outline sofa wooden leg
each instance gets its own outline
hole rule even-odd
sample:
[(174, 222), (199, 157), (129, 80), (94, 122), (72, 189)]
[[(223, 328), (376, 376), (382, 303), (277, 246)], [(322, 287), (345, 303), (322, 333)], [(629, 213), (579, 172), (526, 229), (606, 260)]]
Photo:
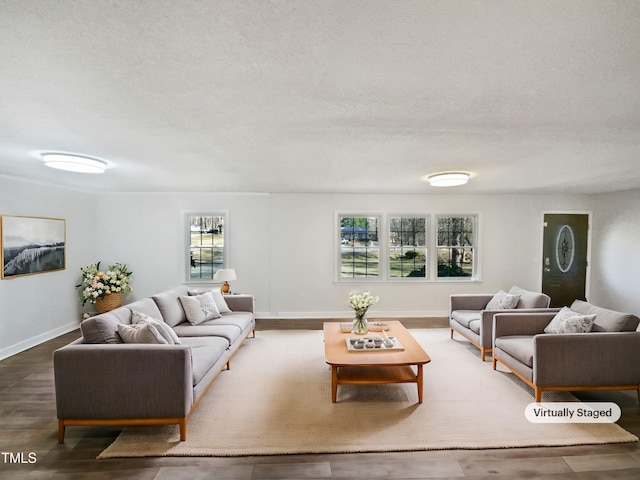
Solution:
[(453, 335), (454, 331), (453, 328), (450, 328), (450, 339), (453, 339)]
[(496, 370), (497, 364), (497, 358), (494, 353), (492, 360), (492, 364), (493, 370)]
[(180, 433), (180, 441), (186, 441), (186, 422), (187, 422), (186, 418), (182, 418), (180, 421), (179, 425)]
[(60, 444), (64, 443), (65, 429), (64, 421), (60, 419), (58, 419), (58, 443)]
[(536, 387), (534, 387), (535, 397), (535, 401), (536, 403), (540, 403), (541, 401), (541, 397), (542, 391), (540, 388)]

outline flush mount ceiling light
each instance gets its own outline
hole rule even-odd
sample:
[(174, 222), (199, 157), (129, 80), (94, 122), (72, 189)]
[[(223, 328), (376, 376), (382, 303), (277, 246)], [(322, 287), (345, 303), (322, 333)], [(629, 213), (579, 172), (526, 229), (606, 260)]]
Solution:
[(57, 169), (74, 172), (83, 173), (104, 173), (108, 165), (105, 161), (95, 158), (77, 154), (54, 152), (41, 152), (39, 154), (46, 166)]
[(463, 185), (467, 183), (469, 179), (470, 175), (468, 173), (460, 172), (446, 172), (444, 173), (440, 173), (427, 176), (426, 179), (431, 186), (438, 187), (447, 187)]

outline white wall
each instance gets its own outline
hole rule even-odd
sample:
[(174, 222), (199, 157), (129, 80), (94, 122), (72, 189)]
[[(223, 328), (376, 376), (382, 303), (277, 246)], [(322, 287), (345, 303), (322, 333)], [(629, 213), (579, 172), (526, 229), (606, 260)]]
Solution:
[(77, 328), (81, 319), (80, 298), (74, 287), (80, 279), (80, 267), (92, 261), (95, 249), (94, 226), (94, 203), (92, 195), (37, 183), (33, 183), (0, 176), (0, 215), (51, 217), (66, 219), (66, 270), (18, 277), (0, 281), (0, 359), (4, 358)]
[(592, 294), (591, 301), (599, 306), (640, 315), (640, 190), (626, 192), (597, 195), (591, 198), (594, 212), (592, 270)]
[[(507, 195), (477, 196), (443, 195), (355, 195), (323, 194), (137, 193), (100, 195), (97, 200), (96, 246), (102, 262), (126, 262), (134, 272), (133, 283), (135, 290), (127, 300), (144, 297), (184, 282), (185, 240), (183, 215), (185, 211), (210, 211), (227, 210), (229, 214), (229, 265), (237, 270), (239, 279), (232, 284), (233, 290), (255, 294), (257, 311), (260, 317), (288, 317), (295, 318), (349, 316), (350, 312), (346, 306), (346, 297), (351, 290), (369, 289), (382, 298), (370, 313), (388, 316), (446, 315), (449, 294), (461, 292), (495, 292), (515, 284), (532, 289), (540, 289), (540, 265), (542, 234), (542, 212), (546, 210), (584, 210), (588, 201), (582, 196), (529, 196)], [(336, 212), (374, 212), (396, 214), (479, 213), (482, 218), (481, 242), (482, 282), (471, 284), (458, 282), (440, 283), (427, 282), (407, 283), (334, 283), (335, 216)]]
[[(517, 285), (526, 288), (539, 290), (541, 285), (542, 213), (548, 210), (585, 210), (587, 198), (579, 196), (475, 195), (373, 195), (273, 194), (270, 199), (271, 251), (271, 315), (285, 317), (312, 317), (350, 314), (345, 300), (350, 291), (368, 289), (382, 298), (370, 312), (371, 316), (425, 316), (447, 314), (450, 293), (491, 293)], [(384, 283), (334, 283), (335, 212), (347, 213), (430, 214), (463, 213), (477, 213), (481, 215), (481, 247), (482, 281), (477, 283), (448, 282)]]
[(269, 309), (269, 195), (257, 194), (179, 193), (173, 194), (135, 193), (100, 195), (97, 201), (98, 222), (95, 230), (97, 249), (101, 261), (110, 264), (117, 262), (126, 263), (133, 272), (132, 282), (134, 291), (125, 297), (125, 301), (141, 298), (168, 289), (185, 282), (186, 238), (184, 212), (202, 212), (228, 211), (229, 267), (235, 268), (238, 276), (231, 286), (233, 291), (252, 293), (261, 309)]

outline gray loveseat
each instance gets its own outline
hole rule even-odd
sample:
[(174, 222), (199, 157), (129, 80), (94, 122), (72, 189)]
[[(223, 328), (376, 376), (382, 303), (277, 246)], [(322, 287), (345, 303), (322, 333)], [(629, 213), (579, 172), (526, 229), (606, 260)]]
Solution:
[[(231, 357), (250, 334), (255, 334), (254, 299), (249, 295), (233, 295), (223, 296), (231, 312), (220, 313), (220, 317), (193, 325), (189, 322), (181, 298), (195, 294), (185, 285), (131, 303), (80, 322), (83, 337), (55, 351), (53, 357), (56, 403), (58, 422), (58, 442), (64, 442), (65, 426), (98, 425), (134, 425), (179, 424), (181, 441), (186, 440), (186, 420), (198, 401), (221, 371), (229, 368)], [(161, 328), (153, 331), (172, 329), (172, 337), (179, 341), (173, 344), (124, 343), (117, 330), (132, 325), (132, 312), (136, 312), (136, 319), (142, 314), (161, 321)]]
[(640, 402), (640, 332), (639, 319), (634, 315), (601, 308), (577, 299), (569, 309), (577, 313), (577, 317), (590, 316), (591, 329), (588, 333), (544, 333), (554, 318), (555, 313), (501, 313), (494, 316), (494, 335), (493, 370), (499, 362), (535, 390), (535, 402), (541, 402), (542, 391), (621, 390), (636, 390)]
[[(492, 339), (493, 317), (496, 313), (512, 311), (526, 312), (549, 307), (550, 297), (545, 294), (528, 290), (513, 286), (506, 294), (519, 296), (516, 306), (511, 309), (495, 309), (487, 307), (496, 295), (492, 294), (455, 294), (450, 296), (450, 338), (453, 339), (454, 331), (461, 335), (480, 350), (480, 356), (483, 362), (486, 354), (492, 352)], [(559, 309), (553, 309), (554, 313)]]

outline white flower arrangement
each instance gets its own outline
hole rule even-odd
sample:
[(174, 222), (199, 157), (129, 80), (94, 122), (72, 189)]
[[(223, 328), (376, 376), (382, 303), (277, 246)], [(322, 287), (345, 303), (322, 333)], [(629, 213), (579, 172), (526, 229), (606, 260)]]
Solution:
[(366, 313), (368, 309), (373, 305), (379, 301), (379, 296), (373, 296), (367, 291), (362, 293), (353, 292), (349, 294), (348, 301), (349, 307), (355, 311), (357, 317), (363, 317)]
[(82, 305), (89, 303), (94, 304), (97, 300), (102, 299), (114, 293), (122, 293), (132, 291), (131, 284), (131, 277), (132, 273), (125, 264), (117, 263), (110, 266), (107, 271), (99, 271), (100, 261), (96, 264), (92, 264), (81, 269), (82, 273), (82, 282), (75, 287), (79, 289), (83, 299)]

